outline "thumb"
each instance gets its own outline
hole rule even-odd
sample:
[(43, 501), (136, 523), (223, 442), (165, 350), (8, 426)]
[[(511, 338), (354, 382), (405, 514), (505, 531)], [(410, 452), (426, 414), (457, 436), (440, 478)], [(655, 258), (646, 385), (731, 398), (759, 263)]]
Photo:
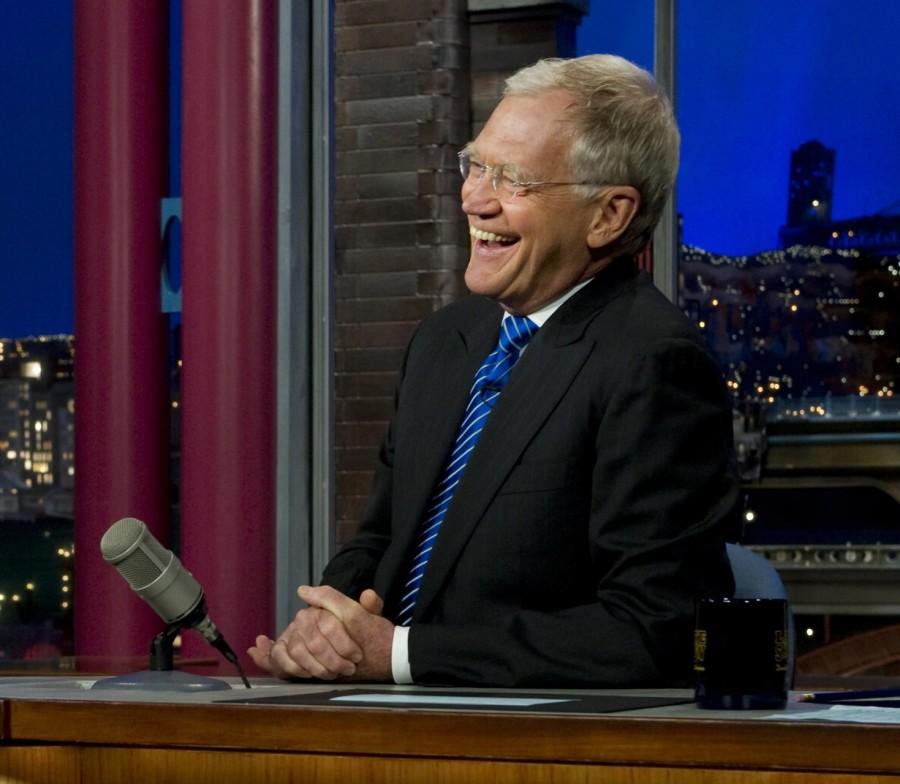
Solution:
[(366, 589), (360, 596), (359, 602), (363, 609), (374, 615), (381, 616), (384, 606), (384, 601), (373, 589)]

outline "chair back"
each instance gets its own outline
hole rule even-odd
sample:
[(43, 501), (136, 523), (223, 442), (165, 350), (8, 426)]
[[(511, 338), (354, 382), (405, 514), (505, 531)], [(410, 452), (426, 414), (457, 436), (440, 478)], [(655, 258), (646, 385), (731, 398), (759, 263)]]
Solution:
[(739, 544), (727, 543), (726, 548), (735, 583), (734, 598), (743, 599), (766, 598), (787, 599), (786, 589), (777, 570), (765, 557)]

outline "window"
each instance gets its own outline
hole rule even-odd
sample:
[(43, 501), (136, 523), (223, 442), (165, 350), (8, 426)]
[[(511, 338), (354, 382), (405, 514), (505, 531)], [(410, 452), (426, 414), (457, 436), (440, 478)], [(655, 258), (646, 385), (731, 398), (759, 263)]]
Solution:
[(24, 4), (6, 8), (4, 24), (0, 29), (0, 99), (4, 108), (4, 122), (0, 124), (0, 146), (5, 151), (4, 186), (0, 193), (0, 239), (4, 248), (3, 283), (0, 287), (0, 661), (58, 656), (71, 650), (71, 614), (67, 583), (71, 580), (71, 560), (60, 553), (72, 553), (72, 479), (63, 468), (71, 466), (53, 446), (61, 432), (58, 423), (73, 401), (71, 370), (73, 318), (72, 263), (72, 10), (68, 4)]
[(812, 3), (734, 2), (714, 9), (704, 0), (682, 0), (678, 5), (677, 109), (683, 134), (682, 163), (677, 193), (680, 233), (680, 304), (701, 330), (722, 367), (736, 410), (736, 440), (747, 502), (746, 540), (774, 560), (785, 580), (798, 618), (800, 651), (890, 620), (900, 609), (894, 598), (900, 534), (900, 320), (900, 184), (886, 173), (900, 170), (900, 85), (895, 78), (900, 61), (891, 33), (900, 22), (900, 7), (888, 0), (867, 3), (864, 8), (831, 0)]

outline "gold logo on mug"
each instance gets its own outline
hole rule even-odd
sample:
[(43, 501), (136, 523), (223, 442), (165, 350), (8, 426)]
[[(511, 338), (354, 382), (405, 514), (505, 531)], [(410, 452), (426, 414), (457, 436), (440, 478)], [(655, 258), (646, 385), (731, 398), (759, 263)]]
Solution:
[(774, 630), (774, 658), (776, 671), (787, 671), (788, 649), (788, 641), (784, 630)]
[(707, 634), (706, 630), (696, 629), (694, 633), (694, 670), (700, 672), (705, 671), (705, 657), (707, 646)]

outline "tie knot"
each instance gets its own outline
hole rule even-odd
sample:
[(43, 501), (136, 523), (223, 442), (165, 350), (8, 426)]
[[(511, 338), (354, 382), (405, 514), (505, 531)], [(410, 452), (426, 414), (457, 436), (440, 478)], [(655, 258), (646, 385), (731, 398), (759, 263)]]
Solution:
[(502, 320), (498, 344), (479, 369), (473, 382), (472, 391), (490, 389), (495, 397), (506, 383), (510, 373), (525, 346), (538, 330), (538, 325), (526, 317), (509, 316)]
[(502, 321), (499, 340), (499, 347), (505, 352), (518, 355), (538, 330), (538, 325), (525, 316), (509, 316)]

